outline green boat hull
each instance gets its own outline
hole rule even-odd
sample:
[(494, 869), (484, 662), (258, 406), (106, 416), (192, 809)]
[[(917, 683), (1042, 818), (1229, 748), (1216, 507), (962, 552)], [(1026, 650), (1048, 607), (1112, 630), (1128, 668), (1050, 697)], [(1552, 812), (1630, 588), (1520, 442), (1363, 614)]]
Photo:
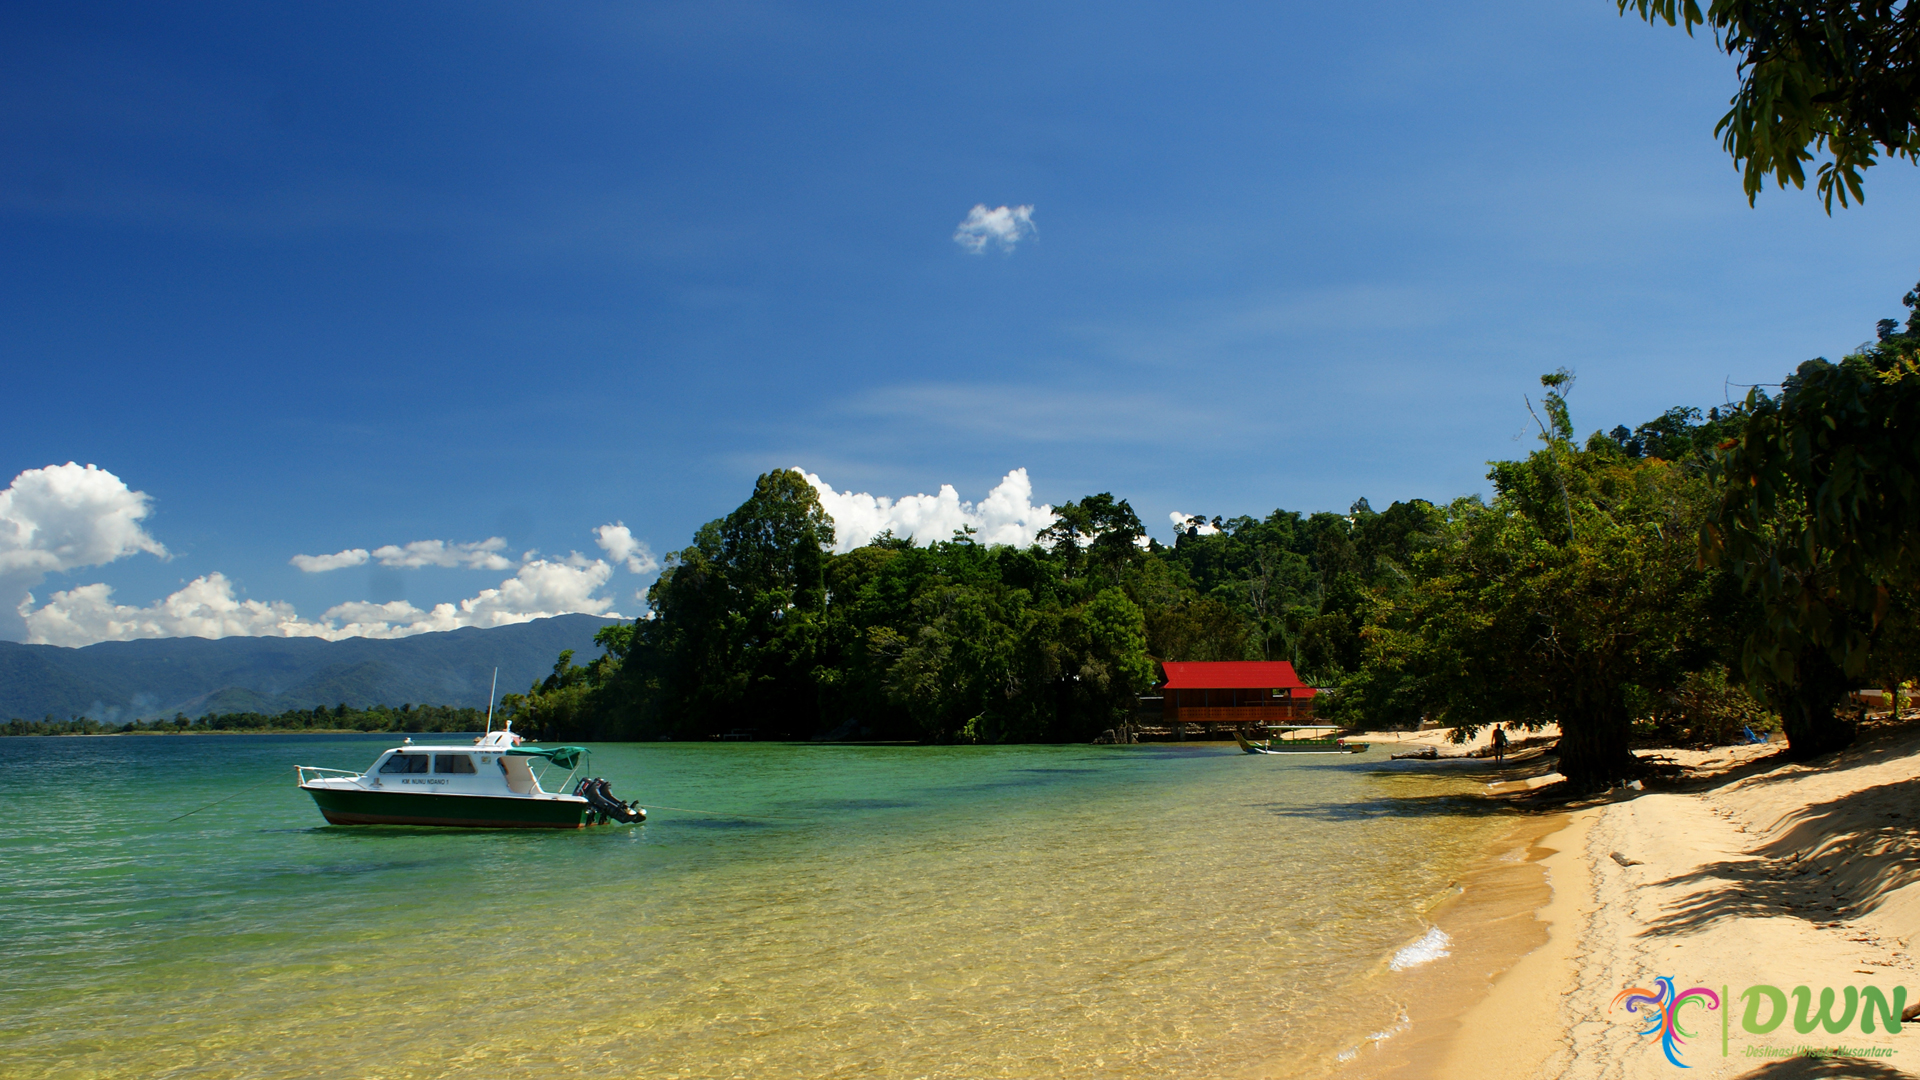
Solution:
[(347, 790), (306, 787), (328, 823), (339, 825), (387, 824), (481, 828), (534, 828), (579, 829), (600, 818), (587, 803), (568, 800)]

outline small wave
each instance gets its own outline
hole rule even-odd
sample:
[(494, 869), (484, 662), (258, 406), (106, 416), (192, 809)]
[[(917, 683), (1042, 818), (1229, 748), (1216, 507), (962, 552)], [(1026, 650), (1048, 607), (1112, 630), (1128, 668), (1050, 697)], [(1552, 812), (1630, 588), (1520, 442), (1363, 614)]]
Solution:
[(1390, 962), (1390, 969), (1398, 971), (1426, 964), (1450, 955), (1451, 937), (1435, 926), (1418, 940), (1398, 951)]
[[(1403, 1010), (1391, 1028), (1372, 1033), (1366, 1037), (1365, 1043), (1370, 1043), (1377, 1052), (1382, 1043), (1410, 1027), (1410, 1019)], [(1354, 1059), (1364, 1047), (1364, 1044), (1347, 1049), (1336, 1055), (1336, 1060), (1342, 1064)]]

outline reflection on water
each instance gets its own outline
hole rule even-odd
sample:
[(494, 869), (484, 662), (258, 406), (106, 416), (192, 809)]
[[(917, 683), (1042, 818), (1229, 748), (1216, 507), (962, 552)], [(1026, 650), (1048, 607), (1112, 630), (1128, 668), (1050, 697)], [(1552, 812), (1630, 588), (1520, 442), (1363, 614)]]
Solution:
[[(1223, 746), (945, 748), (629, 743), (597, 748), (593, 763), (623, 797), (711, 812), (656, 810), (646, 826), (555, 834), (328, 827), (292, 783), (293, 764), (362, 768), (388, 740), (345, 737), (0, 738), (0, 1051), (11, 1076), (223, 1077), (643, 1076), (1128, 1077), (1303, 1075), (1399, 1015), (1379, 989), (1387, 960), (1423, 932), (1421, 913), (1502, 825), (1454, 797), (1477, 781), (1401, 770), (1374, 759), (1250, 757)], [(279, 772), (289, 779), (170, 824), (165, 821)]]

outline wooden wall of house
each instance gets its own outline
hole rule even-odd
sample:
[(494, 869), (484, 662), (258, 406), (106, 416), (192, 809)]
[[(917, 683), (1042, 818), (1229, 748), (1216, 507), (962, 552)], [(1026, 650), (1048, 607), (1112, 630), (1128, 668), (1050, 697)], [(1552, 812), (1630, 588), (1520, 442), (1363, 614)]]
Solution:
[(1191, 688), (1164, 691), (1163, 710), (1168, 712), (1182, 708), (1209, 708), (1263, 706), (1285, 704), (1293, 701), (1291, 689), (1262, 689), (1228, 688), (1215, 689)]

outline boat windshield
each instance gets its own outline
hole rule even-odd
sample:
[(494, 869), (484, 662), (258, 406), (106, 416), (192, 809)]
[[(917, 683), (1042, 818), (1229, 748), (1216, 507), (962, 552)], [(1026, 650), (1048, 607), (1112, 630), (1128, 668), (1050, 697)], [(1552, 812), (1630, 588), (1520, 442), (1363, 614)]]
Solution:
[(378, 771), (383, 774), (425, 773), (429, 771), (432, 755), (396, 752), (382, 763)]

